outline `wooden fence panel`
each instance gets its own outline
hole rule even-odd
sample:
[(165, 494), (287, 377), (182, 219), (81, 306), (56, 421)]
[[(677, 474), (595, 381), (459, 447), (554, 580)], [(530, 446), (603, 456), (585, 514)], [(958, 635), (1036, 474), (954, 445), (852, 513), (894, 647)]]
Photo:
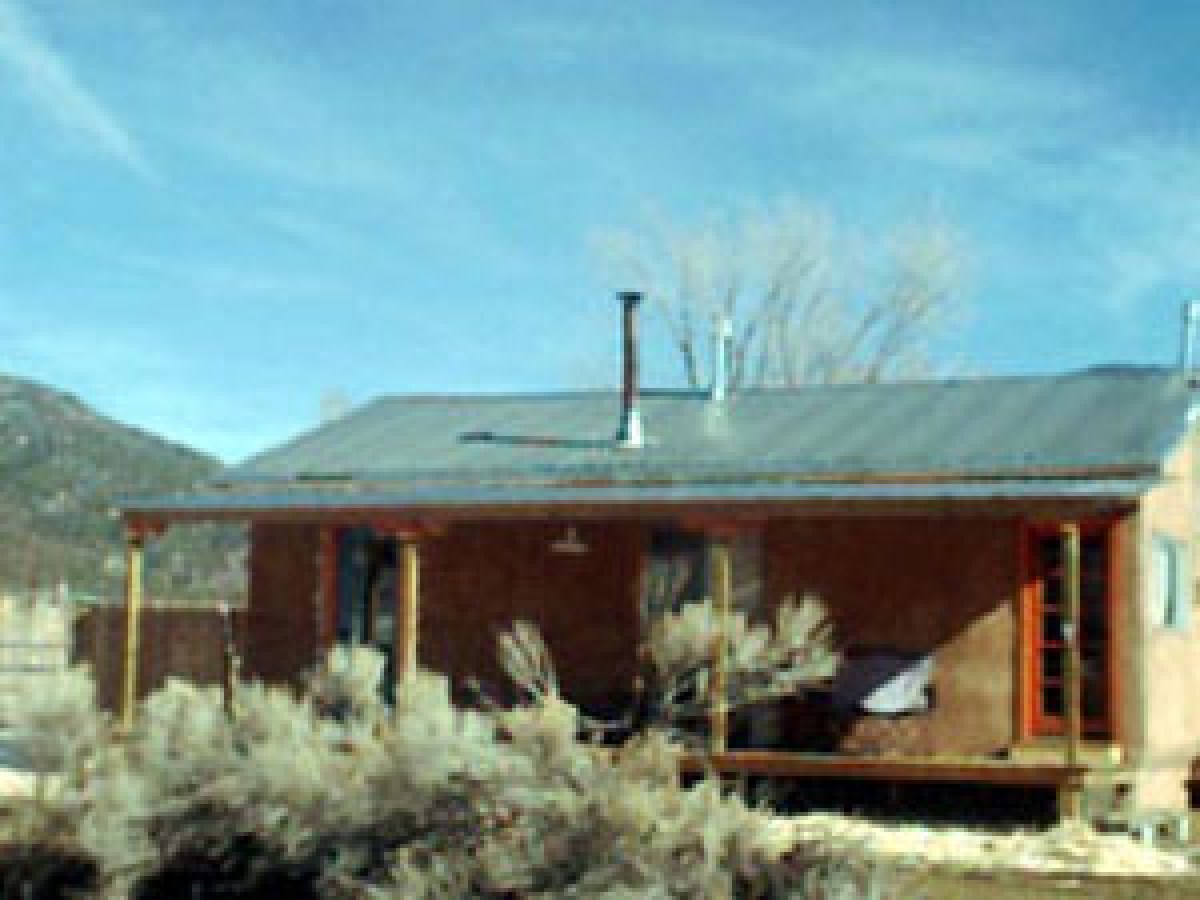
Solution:
[[(182, 678), (200, 684), (219, 684), (222, 676), (225, 633), (222, 616), (214, 609), (174, 607), (147, 607), (142, 613), (138, 668), (139, 695), (143, 697), (162, 686), (168, 677)], [(97, 606), (86, 611), (76, 622), (74, 632), (74, 660), (90, 664), (96, 680), (98, 700), (103, 709), (118, 709), (122, 690), (125, 640), (125, 612), (122, 606)], [(233, 617), (235, 648), (241, 648), (242, 614), (235, 610)]]

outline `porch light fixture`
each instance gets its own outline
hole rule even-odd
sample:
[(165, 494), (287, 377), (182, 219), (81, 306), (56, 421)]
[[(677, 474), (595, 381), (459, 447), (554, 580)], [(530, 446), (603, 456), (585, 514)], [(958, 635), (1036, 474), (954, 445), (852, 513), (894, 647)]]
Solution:
[(568, 525), (561, 537), (551, 542), (550, 549), (553, 553), (569, 555), (581, 555), (589, 552), (589, 547), (580, 537), (574, 525)]

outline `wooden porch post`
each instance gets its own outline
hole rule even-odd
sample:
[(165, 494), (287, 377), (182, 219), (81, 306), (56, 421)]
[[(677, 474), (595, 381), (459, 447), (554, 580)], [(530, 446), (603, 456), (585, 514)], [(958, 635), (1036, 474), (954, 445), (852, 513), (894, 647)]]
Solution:
[(709, 700), (710, 751), (715, 754), (724, 752), (727, 748), (729, 728), (729, 712), (727, 690), (730, 615), (732, 607), (732, 585), (729, 541), (724, 537), (716, 537), (710, 544), (713, 604), (718, 630), (713, 649), (714, 657)]
[[(1081, 547), (1080, 530), (1077, 523), (1067, 523), (1062, 526), (1062, 551), (1065, 597), (1063, 636), (1066, 647), (1065, 672), (1065, 762), (1068, 767), (1075, 768), (1079, 763), (1079, 748), (1082, 728), (1081, 701), (1080, 613), (1081, 595)], [(1082, 786), (1073, 774), (1061, 790), (1059, 816), (1067, 818), (1078, 818), (1082, 812)]]
[(405, 534), (397, 536), (398, 561), (396, 611), (396, 627), (394, 639), (394, 667), (397, 686), (401, 685), (412, 678), (416, 671), (417, 663), (419, 618), (420, 558), (419, 544), (415, 535)]
[(128, 531), (126, 538), (126, 634), (123, 675), (123, 688), (121, 704), (121, 722), (126, 729), (131, 728), (135, 720), (138, 697), (138, 662), (141, 610), (143, 599), (144, 557), (145, 533), (139, 529)]

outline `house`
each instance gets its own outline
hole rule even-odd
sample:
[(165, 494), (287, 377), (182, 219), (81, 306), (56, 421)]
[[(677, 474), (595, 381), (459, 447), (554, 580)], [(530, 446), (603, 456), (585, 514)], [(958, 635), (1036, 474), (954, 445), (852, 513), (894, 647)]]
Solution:
[[(787, 595), (817, 594), (827, 607), (848, 660), (918, 660), (927, 676), (927, 708), (898, 715), (862, 715), (840, 742), (813, 751), (822, 702), (790, 704), (774, 748), (728, 748), (724, 711), (714, 709), (715, 745), (704, 764), (749, 773), (1040, 786), (1059, 790), (1064, 811), (1186, 807), (1189, 767), (1200, 752), (1200, 639), (1191, 613), (1197, 457), (1193, 384), (1182, 370), (1110, 366), (1061, 375), (963, 378), (738, 392), (640, 391), (637, 383), (635, 297), (626, 297), (622, 391), (513, 395), (384, 397), (246, 462), (199, 491), (130, 501), (123, 513), (128, 528), (130, 659), (136, 660), (143, 543), (177, 522), (248, 523), (252, 540), (244, 653), (246, 672), (270, 680), (292, 680), (336, 640), (367, 640), (388, 648), (398, 683), (417, 665), (495, 682), (495, 632), (519, 617), (539, 624), (554, 655), (565, 695), (599, 714), (629, 703), (650, 574), (683, 561), (712, 557), (727, 576), (706, 585), (723, 607), (736, 603), (764, 613)], [(136, 663), (125, 670), (125, 711), (131, 715), (138, 688)]]

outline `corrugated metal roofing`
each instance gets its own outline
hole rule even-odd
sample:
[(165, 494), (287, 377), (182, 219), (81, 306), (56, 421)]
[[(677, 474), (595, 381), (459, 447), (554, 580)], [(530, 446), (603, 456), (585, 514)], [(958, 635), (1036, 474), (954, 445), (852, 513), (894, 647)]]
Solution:
[(1025, 479), (963, 482), (932, 482), (877, 484), (781, 483), (732, 483), (582, 487), (543, 485), (435, 485), (386, 490), (354, 491), (300, 487), (292, 490), (214, 491), (142, 499), (130, 504), (129, 509), (148, 514), (237, 512), (351, 509), (366, 511), (401, 508), (408, 510), (490, 508), (494, 509), (591, 505), (618, 508), (650, 503), (676, 505), (724, 503), (761, 504), (813, 501), (895, 500), (1094, 499), (1124, 500), (1136, 497), (1157, 483), (1155, 479)]
[(537, 395), (397, 396), (380, 398), (348, 416), (254, 458), (225, 475), (232, 482), (339, 478), (393, 483), (578, 482), (614, 483), (714, 481), (780, 477), (816, 480), (1098, 474), (1111, 471), (1155, 470), (1186, 431), (1191, 396), (1184, 378), (1174, 371), (1140, 368), (1110, 368), (1056, 376), (960, 378), (935, 381), (748, 391), (732, 396), (722, 410), (714, 410), (701, 392), (644, 391), (641, 406), (649, 444), (643, 450), (618, 449), (613, 440), (620, 400), (617, 392), (580, 392)]

